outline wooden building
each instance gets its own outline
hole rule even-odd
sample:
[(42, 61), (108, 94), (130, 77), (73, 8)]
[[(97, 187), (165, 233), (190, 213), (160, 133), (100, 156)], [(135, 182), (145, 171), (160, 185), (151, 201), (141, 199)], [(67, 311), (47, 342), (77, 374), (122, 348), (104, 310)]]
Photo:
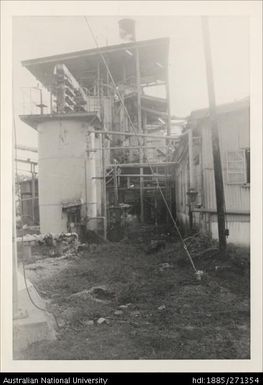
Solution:
[[(196, 228), (211, 234), (214, 239), (218, 236), (214, 174), (211, 135), (209, 123), (209, 109), (203, 109), (192, 112), (189, 118), (187, 127), (175, 152), (174, 160), (178, 162), (175, 170), (176, 188), (176, 210), (178, 220), (186, 227)], [(226, 220), (226, 227), (229, 231), (228, 242), (248, 246), (250, 242), (250, 141), (249, 137), (250, 113), (249, 97), (235, 102), (217, 106), (217, 113), (221, 158), (223, 174)]]

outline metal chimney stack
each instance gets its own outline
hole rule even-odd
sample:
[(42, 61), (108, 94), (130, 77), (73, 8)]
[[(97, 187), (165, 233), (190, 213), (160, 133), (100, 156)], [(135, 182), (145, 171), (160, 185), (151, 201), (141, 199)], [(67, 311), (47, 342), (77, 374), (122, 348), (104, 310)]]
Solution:
[(126, 42), (131, 42), (136, 40), (135, 31), (135, 21), (132, 19), (130, 19), (126, 18), (128, 19), (123, 19), (119, 20), (119, 32), (120, 38), (124, 44), (125, 41)]

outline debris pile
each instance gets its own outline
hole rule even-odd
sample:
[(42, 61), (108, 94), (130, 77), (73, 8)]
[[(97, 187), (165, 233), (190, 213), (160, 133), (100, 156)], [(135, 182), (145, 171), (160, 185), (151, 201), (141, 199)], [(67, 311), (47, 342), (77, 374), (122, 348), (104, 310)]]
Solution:
[(61, 233), (57, 234), (49, 233), (44, 234), (27, 234), (22, 237), (18, 237), (17, 240), (18, 245), (24, 244), (28, 246), (35, 247), (46, 248), (49, 256), (53, 257), (64, 256), (72, 256), (77, 254), (77, 250), (79, 245), (78, 236), (76, 233)]

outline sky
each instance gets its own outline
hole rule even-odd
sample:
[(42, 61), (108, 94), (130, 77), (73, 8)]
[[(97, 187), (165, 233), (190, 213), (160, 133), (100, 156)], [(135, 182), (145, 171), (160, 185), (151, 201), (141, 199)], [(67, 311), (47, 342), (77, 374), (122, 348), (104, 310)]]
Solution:
[[(201, 18), (197, 16), (184, 17), (180, 16), (136, 16), (128, 15), (136, 21), (136, 37), (137, 41), (163, 37), (170, 37), (169, 69), (171, 108), (171, 113), (177, 116), (187, 116), (194, 110), (207, 107), (208, 103), (204, 53), (201, 24)], [(29, 93), (28, 88), (24, 88), (22, 94), (22, 87), (33, 87), (37, 85), (36, 79), (21, 65), (21, 61), (46, 56), (80, 50), (94, 48), (95, 44), (83, 16), (24, 16), (13, 18), (13, 57), (14, 101), (17, 131), (17, 143), (30, 146), (37, 146), (37, 133), (30, 127), (21, 122), (18, 115), (23, 113), (24, 104), (23, 94)], [(245, 16), (217, 16), (209, 18), (211, 46), (216, 98), (217, 104), (234, 101), (249, 96), (249, 19)], [(91, 16), (88, 20), (100, 46), (120, 43), (118, 24), (119, 16)]]

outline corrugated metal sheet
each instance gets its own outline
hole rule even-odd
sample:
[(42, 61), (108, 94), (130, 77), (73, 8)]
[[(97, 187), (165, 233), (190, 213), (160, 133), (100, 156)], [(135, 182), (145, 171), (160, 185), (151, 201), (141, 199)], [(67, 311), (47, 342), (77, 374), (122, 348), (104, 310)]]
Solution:
[[(228, 184), (226, 176), (227, 169), (226, 160), (226, 151), (239, 151), (242, 142), (242, 146), (249, 147), (249, 112), (246, 110), (232, 114), (230, 113), (220, 116), (218, 120), (220, 145), (224, 184), (226, 209), (244, 209), (250, 210), (250, 189), (240, 184)], [(204, 208), (216, 208), (215, 189), (214, 176), (213, 161), (211, 139), (211, 133), (207, 121), (202, 121), (202, 159), (204, 187)]]
[[(249, 103), (243, 103), (243, 109), (234, 109), (233, 111), (229, 108), (222, 114), (218, 116), (219, 137), (220, 145), (225, 197), (226, 211), (236, 212), (249, 212), (250, 208), (250, 190), (249, 185), (239, 184), (231, 184), (227, 182), (227, 160), (226, 155), (228, 151), (239, 151), (250, 147), (249, 136)], [(202, 116), (202, 118), (191, 122), (194, 134), (201, 135), (201, 174), (199, 167), (194, 165), (193, 169), (195, 185), (197, 192), (200, 188), (202, 192), (201, 209), (216, 209), (216, 201), (214, 175), (211, 133), (208, 119)], [(182, 195), (186, 193), (188, 186), (187, 182), (189, 173), (186, 154), (176, 169), (176, 195), (177, 213), (178, 217), (186, 221), (188, 210), (187, 202)], [(249, 215), (227, 215), (227, 225), (230, 231), (229, 241), (237, 244), (248, 245), (250, 241), (249, 226), (250, 219)], [(194, 224), (204, 231), (211, 232), (216, 239), (217, 231), (216, 215), (211, 213), (202, 213), (198, 212), (193, 215)], [(182, 143), (181, 146), (186, 145)]]

